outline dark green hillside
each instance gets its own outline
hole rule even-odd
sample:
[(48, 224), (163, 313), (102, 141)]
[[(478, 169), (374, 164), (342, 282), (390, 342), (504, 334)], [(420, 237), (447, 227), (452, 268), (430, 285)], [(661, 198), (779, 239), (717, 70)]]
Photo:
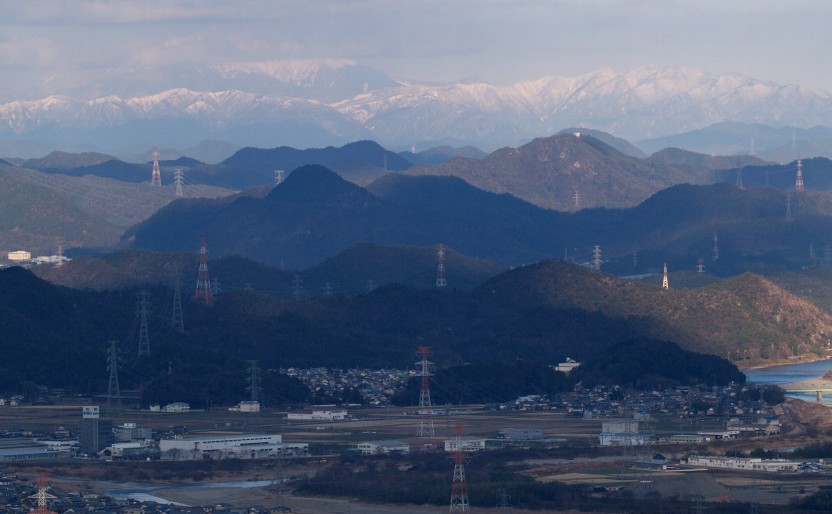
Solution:
[[(131, 183), (88, 175), (75, 177), (57, 173), (46, 173), (18, 167), (0, 166), (0, 199), (2, 214), (0, 225), (0, 249), (26, 249), (37, 255), (52, 255), (60, 244), (66, 249), (113, 246), (126, 228), (146, 218), (175, 198), (174, 186), (170, 185), (152, 189), (149, 184)], [(229, 191), (207, 186), (191, 186), (186, 189), (188, 197), (211, 196), (228, 195)]]
[(211, 166), (205, 165), (192, 168), (188, 173), (188, 177), (196, 182), (240, 189), (244, 189), (274, 182), (274, 170), (283, 168), (288, 176), (290, 171), (302, 166), (312, 164), (321, 165), (331, 169), (349, 181), (361, 184), (367, 183), (390, 171), (401, 171), (411, 167), (410, 162), (395, 153), (386, 150), (373, 141), (358, 141), (337, 148), (333, 147), (305, 149), (282, 147), (268, 149), (254, 148), (243, 148), (218, 165)]
[[(309, 292), (322, 291), (327, 281), (336, 293), (354, 294), (365, 291), (370, 280), (376, 286), (395, 283), (417, 288), (430, 288), (435, 286), (437, 271), (437, 247), (386, 247), (369, 243), (361, 243), (314, 267), (306, 270), (300, 274)], [(450, 248), (445, 248), (445, 269), (448, 288), (467, 290), (478, 286), (490, 278), (505, 271), (505, 268), (490, 261), (471, 258), (461, 254)]]
[(570, 372), (569, 379), (590, 387), (599, 384), (641, 388), (650, 387), (661, 388), (702, 383), (710, 385), (726, 385), (731, 382), (745, 383), (745, 376), (733, 363), (713, 355), (705, 355), (684, 350), (674, 343), (645, 339), (637, 339), (618, 344), (585, 360), (579, 367)]
[(107, 162), (117, 160), (114, 156), (92, 152), (72, 153), (67, 152), (55, 151), (44, 157), (36, 159), (29, 159), (20, 164), (20, 167), (42, 171), (59, 172), (63, 172), (77, 168), (100, 165)]
[[(554, 370), (549, 363), (518, 359), (495, 362), (480, 362), (437, 370), (431, 378), (431, 398), (434, 405), (501, 402), (510, 401), (522, 395), (538, 394), (551, 396), (572, 389), (578, 382), (588, 388), (598, 384), (637, 388), (654, 387), (658, 388), (703, 383), (711, 385), (726, 385), (731, 382), (745, 383), (745, 377), (733, 363), (713, 355), (706, 355), (684, 350), (674, 343), (643, 338), (620, 342), (586, 356), (580, 366), (567, 375)], [(407, 388), (394, 398), (396, 405), (418, 405), (420, 392), (420, 379), (414, 378), (408, 383)]]
[(590, 136), (598, 140), (624, 154), (632, 157), (641, 158), (648, 157), (644, 152), (626, 140), (612, 135), (606, 132), (598, 130), (576, 127), (571, 127), (560, 131), (555, 135), (568, 135), (576, 133)]
[(722, 172), (722, 170), (729, 170), (749, 166), (757, 166), (766, 165), (765, 161), (753, 156), (746, 155), (716, 156), (693, 152), (677, 148), (666, 148), (652, 154), (649, 158), (650, 162), (674, 167), (692, 174), (698, 174), (701, 180), (708, 182), (725, 182), (724, 178), (731, 174)]
[[(360, 294), (366, 292), (370, 280), (375, 287), (387, 284), (397, 283), (419, 288), (435, 287), (437, 264), (436, 247), (386, 247), (363, 242), (348, 249), (315, 267), (299, 272), (281, 270), (235, 255), (209, 260), (210, 276), (218, 280), (222, 291), (246, 289), (287, 298), (294, 296), (293, 286), (296, 274), (302, 280), (304, 297), (323, 295), (328, 282), (334, 294)], [(128, 250), (95, 257), (81, 255), (60, 267), (39, 266), (32, 269), (35, 274), (53, 283), (80, 289), (108, 290), (148, 285), (168, 286), (176, 274), (180, 274), (182, 287), (190, 291), (194, 288), (198, 264), (197, 253), (159, 253), (142, 250)], [(446, 248), (446, 273), (449, 287), (456, 289), (472, 289), (506, 269), (489, 261), (470, 258)]]
[[(264, 198), (237, 199), (208, 212), (199, 203), (180, 202), (127, 232), (126, 237), (135, 237), (134, 247), (161, 251), (188, 251), (201, 236), (208, 236), (213, 256), (238, 255), (286, 269), (307, 269), (356, 244), (366, 242), (387, 246), (430, 246), (441, 242), (463, 254), (512, 266), (554, 257), (588, 264), (594, 244), (602, 247), (603, 270), (623, 275), (656, 273), (666, 261), (673, 270), (694, 269), (698, 258), (705, 258), (708, 272), (722, 277), (767, 267), (797, 268), (807, 266), (810, 243), (820, 248), (832, 241), (832, 196), (812, 191), (792, 196), (792, 218), (786, 219), (786, 194), (769, 188), (740, 189), (728, 184), (701, 186), (683, 184), (663, 190), (630, 209), (585, 209), (572, 214), (543, 210), (507, 194), (495, 194), (478, 189), (456, 177), (386, 175), (363, 189), (316, 165), (302, 168)], [(719, 260), (711, 260), (715, 233), (719, 244)], [(642, 257), (633, 265), (633, 251)]]
[(476, 159), (484, 158), (487, 154), (477, 148), (470, 146), (456, 148), (448, 146), (439, 146), (415, 153), (409, 151), (399, 152), (400, 156), (414, 165), (435, 165), (444, 163), (454, 157), (460, 157)]
[(702, 288), (685, 290), (664, 290), (657, 286), (626, 280), (555, 261), (550, 261), (517, 269), (496, 277), (477, 290), (481, 294), (501, 298), (510, 298), (529, 307), (536, 306), (583, 309), (618, 318), (638, 317), (649, 320), (647, 332), (651, 337), (677, 342), (687, 350), (717, 355), (737, 361), (745, 359), (779, 359), (809, 353), (825, 356), (826, 350), (832, 343), (832, 316), (812, 304), (793, 295), (757, 275), (746, 274)]
[(81, 207), (47, 186), (29, 183), (20, 175), (28, 172), (16, 168), (2, 166), (0, 170), (0, 248), (7, 250), (18, 249), (29, 249), (34, 254), (54, 254), (61, 243), (66, 248), (77, 246), (94, 246), (117, 240), (121, 228), (110, 220), (96, 219)]
[[(101, 392), (106, 385), (105, 352), (109, 340), (118, 340), (126, 358), (121, 388), (142, 388), (145, 401), (187, 400), (196, 403), (236, 403), (243, 393), (247, 360), (259, 360), (263, 370), (292, 366), (371, 367), (412, 367), (417, 346), (431, 346), (438, 368), (518, 360), (554, 365), (569, 356), (583, 362), (606, 353), (617, 344), (647, 336), (677, 343), (686, 350), (719, 355), (745, 364), (812, 353), (823, 355), (832, 335), (832, 316), (755, 275), (746, 275), (694, 290), (670, 290), (620, 279), (561, 262), (546, 262), (505, 272), (474, 291), (389, 285), (357, 296), (338, 295), (291, 301), (243, 290), (219, 293), (210, 307), (194, 302), (187, 286), (183, 291), (185, 333), (174, 332), (171, 321), (172, 291), (163, 287), (147, 287), (151, 295), (150, 341), (151, 356), (137, 361), (136, 289), (97, 292), (74, 290), (53, 286), (20, 269), (0, 271), (0, 321), (5, 330), (0, 335), (0, 390), (14, 390), (27, 381), (88, 393)], [(289, 384), (276, 388), (272, 400), (303, 397), (298, 390)], [(704, 368), (691, 368), (678, 375), (664, 373), (661, 378), (683, 382), (699, 375)], [(493, 384), (505, 394), (516, 392), (516, 379)], [(496, 398), (496, 390), (488, 390), (483, 397)]]
[[(297, 170), (284, 182), (263, 199), (239, 198), (228, 204), (212, 203), (176, 202), (126, 233), (125, 237), (134, 238), (134, 247), (160, 251), (187, 251), (201, 237), (207, 237), (211, 254), (215, 256), (238, 254), (264, 263), (289, 269), (302, 269), (319, 263), (358, 243), (369, 242), (389, 246), (431, 246), (441, 242), (465, 255), (502, 262), (537, 260), (549, 253), (539, 248), (556, 248), (544, 228), (552, 225), (544, 220), (555, 219), (558, 215), (511, 199), (477, 191), (459, 180), (415, 179), (411, 181), (430, 180), (443, 184), (443, 189), (435, 191), (435, 201), (416, 205), (407, 200), (386, 200), (342, 179), (331, 171), (319, 166), (305, 166)], [(442, 212), (435, 206), (456, 204), (455, 210)], [(468, 195), (471, 199), (463, 201), (460, 194)], [(425, 196), (414, 191), (411, 197)]]
[[(0, 392), (30, 395), (33, 384), (66, 388), (69, 393), (100, 394), (107, 391), (108, 376), (106, 365), (108, 341), (118, 340), (121, 360), (120, 381), (122, 390), (135, 389), (144, 390), (145, 403), (178, 399), (204, 406), (208, 400), (221, 405), (234, 403), (244, 398), (247, 361), (234, 347), (220, 344), (216, 335), (205, 345), (200, 340), (177, 334), (170, 329), (169, 318), (164, 319), (165, 290), (151, 289), (151, 310), (156, 309), (150, 322), (151, 356), (138, 359), (135, 317), (136, 290), (125, 290), (103, 293), (80, 291), (50, 285), (19, 267), (0, 271), (0, 323), (4, 327), (0, 337), (0, 349), (4, 357), (0, 363)], [(306, 401), (309, 392), (296, 381), (264, 372), (264, 387), (272, 391), (270, 402)], [(186, 319), (196, 319), (200, 306), (189, 302), (186, 295), (183, 304)]]
[[(744, 187), (767, 187), (789, 192), (794, 192), (797, 169), (797, 161), (793, 161), (786, 164), (752, 165), (735, 166), (715, 173), (716, 182), (736, 183), (737, 174), (741, 173)], [(832, 160), (822, 157), (816, 157), (802, 160), (805, 189), (811, 191), (832, 191)]]
[(546, 138), (539, 138), (519, 148), (506, 148), (496, 151), (485, 158), (476, 160), (457, 158), (435, 167), (421, 166), (408, 170), (408, 174), (421, 175), (449, 175), (459, 177), (479, 188), (496, 193), (509, 193), (535, 205), (563, 211), (577, 211), (573, 195), (576, 191), (580, 193), (579, 208), (604, 206), (609, 207), (626, 207), (636, 205), (656, 192), (675, 184), (689, 182), (702, 183), (703, 179), (697, 179), (671, 166), (649, 162), (624, 154), (605, 143), (589, 135), (576, 136), (570, 133)]

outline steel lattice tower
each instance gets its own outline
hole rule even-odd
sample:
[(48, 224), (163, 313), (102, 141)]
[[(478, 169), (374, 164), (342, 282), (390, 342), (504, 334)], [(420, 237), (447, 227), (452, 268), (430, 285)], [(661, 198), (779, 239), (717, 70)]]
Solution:
[(196, 289), (195, 294), (195, 300), (202, 301), (207, 305), (212, 304), (213, 297), (208, 270), (208, 266), (206, 242), (206, 238), (202, 237), (200, 241), (199, 261), (199, 265)]
[(700, 257), (701, 258), (698, 258), (696, 269), (697, 267), (697, 273), (704, 273), (705, 269), (704, 260)]
[(798, 158), (797, 163), (797, 171), (795, 185), (795, 192), (804, 192), (803, 170), (802, 159)]
[(417, 376), (421, 376), (421, 381), (419, 405), (419, 423), (418, 436), (428, 438), (433, 437), (435, 433), (434, 429), (433, 412), (430, 393), (430, 383), (429, 378), (431, 374), (430, 369), (432, 363), (427, 360), (430, 351), (430, 347), (418, 347), (418, 352), (423, 359), (415, 364), (420, 367)]
[(147, 318), (149, 313), (149, 301), (150, 293), (145, 290), (141, 290), (137, 295), (137, 307), (136, 314), (140, 317), (140, 322), (138, 346), (138, 355), (141, 356), (150, 354), (150, 350)]
[(37, 509), (33, 510), (37, 514), (55, 514), (48, 509), (48, 500), (55, 500), (57, 497), (48, 493), (47, 491), (48, 487), (44, 476), (40, 475), (38, 477), (38, 492), (35, 494), (28, 497), (37, 500)]
[(662, 288), (665, 289), (669, 289), (668, 274), (667, 262), (664, 263)]
[(447, 285), (445, 274), (445, 249), (444, 244), (439, 243), (437, 251), (437, 260), (438, 258), (437, 270), (436, 287), (446, 287)]
[(276, 169), (275, 171), (274, 169), (274, 186), (277, 186), (281, 184), (284, 180), (284, 170), (280, 169)]
[(714, 231), (713, 242), (712, 257), (712, 261), (717, 261), (719, 258), (719, 256), (718, 235), (716, 231)]
[(304, 298), (304, 288), (303, 281), (300, 275), (296, 274), (294, 277), (292, 289), (292, 295), (295, 300)]
[(159, 163), (159, 159), (160, 155), (157, 148), (154, 148), (153, 159), (153, 164), (151, 182), (151, 186), (161, 186), (161, 176)]
[(458, 422), (455, 426), (454, 449), (454, 468), (450, 504), (450, 512), (464, 512), (469, 511), (469, 503), (467, 493), (464, 464), (465, 460), (465, 455), (462, 448), (461, 433), (461, 426)]
[(184, 196), (183, 191), (183, 170), (180, 168), (176, 168), (174, 171), (174, 177), (176, 189), (175, 192), (175, 196), (180, 198)]
[(599, 272), (602, 264), (601, 249), (600, 245), (595, 245), (593, 248), (593, 252), (592, 265), (593, 269)]
[(119, 411), (121, 408), (121, 396), (118, 375), (118, 362), (117, 345), (118, 341), (109, 341), (110, 346), (108, 350), (108, 360), (109, 380), (107, 398), (107, 412), (109, 416), (112, 412), (112, 400), (115, 399), (116, 403), (116, 407)]
[(181, 298), (181, 275), (177, 274), (174, 279), (174, 292), (172, 314), (172, 326), (177, 332), (182, 333), (184, 332), (184, 326), (182, 305)]
[(250, 360), (249, 375), (247, 380), (250, 385), (246, 388), (250, 393), (251, 397), (251, 401), (259, 401), (259, 394), (261, 390), (260, 381), (258, 361), (256, 360)]

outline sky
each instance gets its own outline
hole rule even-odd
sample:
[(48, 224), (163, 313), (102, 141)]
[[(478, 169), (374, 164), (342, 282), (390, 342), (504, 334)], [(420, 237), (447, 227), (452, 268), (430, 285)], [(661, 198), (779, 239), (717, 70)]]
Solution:
[(759, 79), (832, 91), (832, 67), (828, 56), (832, 43), (832, 2), (825, 0), (527, 0), (500, 1), (436, 0), (356, 0), (350, 1), (288, 0), (186, 0), (182, 1), (0, 0), (0, 100), (27, 99), (52, 92), (64, 81), (79, 81), (118, 69), (161, 65), (212, 64), (291, 59), (350, 59), (398, 78), (434, 81), (477, 79), (501, 85), (553, 75), (576, 76), (606, 67), (625, 70), (646, 66), (690, 67), (716, 73), (736, 72)]

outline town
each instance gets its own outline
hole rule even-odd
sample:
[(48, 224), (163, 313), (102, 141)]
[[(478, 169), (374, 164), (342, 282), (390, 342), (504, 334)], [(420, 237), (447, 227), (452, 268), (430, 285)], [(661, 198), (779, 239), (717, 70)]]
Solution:
[[(699, 470), (825, 475), (832, 470), (823, 459), (760, 458), (747, 448), (788, 446), (775, 405), (782, 400), (782, 390), (768, 386), (747, 385), (675, 387), (662, 390), (630, 391), (617, 386), (579, 387), (557, 396), (527, 395), (508, 402), (481, 405), (393, 406), (390, 399), (419, 371), (408, 370), (332, 370), (320, 367), (311, 369), (288, 368), (280, 371), (298, 378), (322, 396), (333, 396), (350, 387), (360, 390), (368, 405), (313, 405), (271, 410), (250, 399), (228, 409), (200, 410), (181, 401), (144, 410), (104, 408), (90, 404), (90, 398), (65, 398), (62, 391), (40, 387), (32, 402), (19, 395), (0, 400), (0, 424), (0, 448), (0, 462), (14, 467), (3, 474), (1, 499), (7, 512), (25, 512), (36, 495), (37, 476), (26, 472), (33, 466), (55, 466), (56, 470), (72, 462), (153, 462), (260, 461), (298, 466), (338, 459), (348, 455), (405, 459), (414, 454), (484, 452), (518, 448), (534, 452), (561, 451), (573, 456), (592, 455), (606, 466), (615, 461), (626, 470), (624, 479), (618, 475), (608, 489), (613, 491), (644, 473), (684, 473)], [(115, 506), (100, 492), (84, 495), (76, 493), (54, 498), (52, 508), (84, 502), (88, 509), (128, 512), (136, 505), (127, 498)], [(291, 480), (280, 480), (281, 485), (291, 486)]]

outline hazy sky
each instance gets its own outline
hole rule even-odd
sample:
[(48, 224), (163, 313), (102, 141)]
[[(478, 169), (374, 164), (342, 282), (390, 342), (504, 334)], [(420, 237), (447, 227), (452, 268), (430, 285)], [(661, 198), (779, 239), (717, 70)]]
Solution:
[(814, 88), (832, 90), (832, 69), (828, 55), (832, 46), (832, 3), (827, 0), (525, 0), (501, 1), (429, 0), (277, 1), (143, 0), (139, 1), (43, 0), (0, 0), (2, 12), (0, 19), (0, 98), (30, 96), (55, 78), (84, 72), (97, 73), (114, 67), (188, 63), (201, 64), (288, 59), (349, 58), (401, 78), (444, 81), (473, 77), (501, 85), (549, 75), (574, 76), (604, 67), (629, 69), (646, 65), (687, 66), (719, 73), (734, 72), (780, 83), (797, 83)]

